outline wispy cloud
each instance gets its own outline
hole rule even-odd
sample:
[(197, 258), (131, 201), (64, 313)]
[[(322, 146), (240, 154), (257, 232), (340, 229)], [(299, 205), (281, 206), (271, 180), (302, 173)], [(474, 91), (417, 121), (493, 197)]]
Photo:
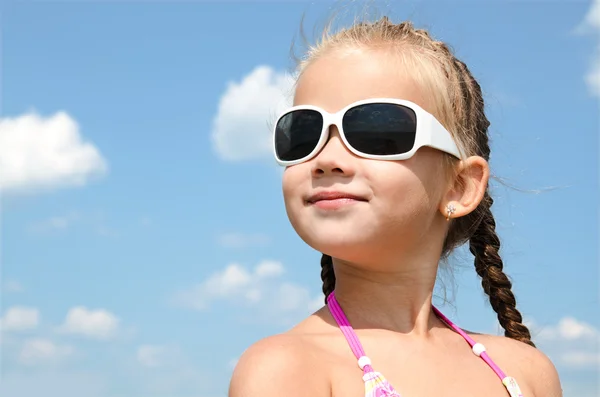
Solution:
[(23, 292), (24, 290), (24, 286), (19, 282), (15, 280), (10, 280), (10, 279), (2, 282), (2, 287), (0, 291), (6, 293), (16, 293)]
[(561, 357), (562, 361), (566, 364), (573, 367), (586, 367), (591, 366), (596, 367), (600, 366), (600, 354), (597, 352), (576, 351), (572, 352), (564, 352)]
[(206, 310), (213, 304), (221, 301), (225, 301), (248, 308), (253, 308), (265, 313), (282, 315), (298, 313), (308, 314), (321, 306), (323, 299), (320, 294), (312, 295), (308, 289), (300, 285), (284, 280), (283, 276), (286, 271), (281, 263), (273, 261), (262, 261), (250, 271), (238, 264), (230, 264), (220, 271), (214, 273), (205, 280), (190, 288), (176, 293), (173, 302), (178, 305), (197, 310)]
[(38, 338), (26, 340), (18, 356), (18, 358), (20, 363), (28, 366), (55, 364), (72, 355), (75, 351), (72, 346), (58, 344), (48, 339)]
[(230, 82), (219, 102), (218, 111), (213, 121), (212, 136), (213, 148), (217, 155), (224, 160), (233, 161), (249, 160), (268, 156), (271, 151), (271, 132), (269, 122), (274, 120), (283, 109), (291, 104), (292, 98), (294, 81), (292, 76), (284, 72), (279, 72), (268, 66), (258, 66), (238, 82)]
[(84, 186), (92, 177), (105, 174), (108, 169), (107, 163), (98, 150), (92, 143), (84, 141), (76, 121), (66, 112), (61, 111), (47, 117), (32, 112), (15, 117), (0, 118), (0, 167), (2, 171), (0, 178), (0, 190), (4, 192), (36, 192), (55, 188)]
[(6, 332), (7, 331), (22, 331), (34, 329), (38, 327), (40, 320), (39, 310), (37, 308), (21, 306), (14, 306), (9, 308), (0, 319), (0, 331)]
[(73, 369), (58, 371), (54, 370), (18, 371), (5, 371), (2, 375), (2, 382), (0, 382), (0, 391), (3, 396), (34, 397), (42, 396), (51, 397), (106, 397), (109, 393), (107, 378), (106, 373), (90, 372), (80, 369)]
[(155, 368), (175, 365), (182, 360), (180, 349), (174, 346), (158, 345), (142, 345), (137, 348), (136, 357), (138, 363), (144, 367), (151, 368)]
[(80, 213), (76, 211), (72, 211), (62, 215), (58, 215), (47, 218), (31, 224), (29, 225), (28, 230), (33, 233), (45, 233), (65, 230), (70, 227), (74, 224), (82, 219), (82, 217)]
[(201, 391), (206, 389), (206, 385), (210, 384), (211, 372), (211, 364), (205, 361), (203, 367), (198, 367), (179, 345), (153, 344), (139, 345), (135, 352), (135, 365), (127, 368), (127, 377), (133, 381), (136, 392), (130, 394), (149, 396), (193, 396), (202, 395)]
[(99, 236), (106, 237), (118, 237), (119, 233), (113, 228), (108, 226), (105, 215), (99, 212), (93, 213), (85, 213), (78, 211), (70, 211), (60, 215), (52, 216), (32, 223), (27, 227), (28, 233), (39, 234), (51, 234), (64, 232), (78, 226), (82, 226)]

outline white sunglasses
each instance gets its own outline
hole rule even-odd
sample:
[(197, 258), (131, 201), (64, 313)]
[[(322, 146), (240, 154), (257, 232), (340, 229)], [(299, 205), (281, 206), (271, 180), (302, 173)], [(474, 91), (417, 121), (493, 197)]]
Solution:
[(460, 159), (461, 154), (451, 135), (434, 116), (416, 104), (405, 100), (390, 98), (373, 98), (355, 102), (332, 114), (316, 106), (302, 105), (291, 107), (278, 117), (274, 128), (273, 145), (276, 161), (283, 166), (289, 166), (308, 161), (318, 154), (328, 141), (330, 126), (336, 126), (345, 145), (352, 153), (363, 158), (381, 160), (403, 160), (412, 157), (419, 148), (426, 146), (446, 152)]

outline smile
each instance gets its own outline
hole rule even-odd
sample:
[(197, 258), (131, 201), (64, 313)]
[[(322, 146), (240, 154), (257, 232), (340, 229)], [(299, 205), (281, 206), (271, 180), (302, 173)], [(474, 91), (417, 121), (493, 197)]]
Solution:
[(350, 206), (358, 203), (367, 201), (364, 197), (350, 193), (331, 191), (324, 191), (313, 195), (306, 199), (306, 204), (325, 210), (335, 210)]

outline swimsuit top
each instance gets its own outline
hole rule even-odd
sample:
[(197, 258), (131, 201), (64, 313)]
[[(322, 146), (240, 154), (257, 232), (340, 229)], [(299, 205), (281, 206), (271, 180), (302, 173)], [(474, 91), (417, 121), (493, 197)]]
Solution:
[[(401, 397), (399, 393), (395, 390), (383, 376), (383, 375), (372, 368), (370, 359), (366, 355), (362, 346), (356, 334), (347, 319), (335, 297), (335, 293), (333, 292), (327, 297), (327, 305), (332, 315), (346, 339), (351, 349), (358, 361), (358, 365), (364, 372), (363, 379), (365, 383), (365, 397)], [(523, 397), (519, 387), (515, 379), (505, 375), (503, 371), (493, 362), (486, 352), (484, 346), (480, 343), (476, 342), (460, 328), (453, 323), (436, 308), (432, 307), (434, 312), (445, 324), (463, 337), (471, 347), (474, 354), (484, 360), (497, 375), (500, 379), (511, 397)]]

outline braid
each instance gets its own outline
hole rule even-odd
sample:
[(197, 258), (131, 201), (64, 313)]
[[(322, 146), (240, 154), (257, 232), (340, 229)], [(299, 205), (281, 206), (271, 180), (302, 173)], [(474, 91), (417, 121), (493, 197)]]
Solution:
[(323, 283), (322, 290), (325, 296), (325, 303), (327, 303), (327, 298), (334, 290), (336, 281), (334, 272), (333, 268), (333, 264), (331, 256), (323, 254), (321, 260), (321, 278)]
[(475, 268), (477, 273), (482, 279), (482, 285), (485, 292), (489, 297), (492, 308), (497, 313), (498, 319), (505, 331), (505, 336), (521, 341), (534, 347), (529, 330), (522, 322), (522, 315), (516, 308), (516, 299), (511, 289), (512, 283), (503, 271), (503, 263), (499, 254), (500, 242), (495, 230), (495, 221), (490, 208), (494, 201), (486, 191), (483, 204), (483, 217), (471, 239), (469, 247), (475, 258)]
[[(516, 307), (516, 299), (511, 289), (512, 283), (503, 271), (503, 262), (499, 254), (500, 242), (495, 230), (495, 220), (491, 210), (493, 200), (486, 189), (482, 202), (476, 212), (468, 220), (472, 223), (475, 218), (476, 229), (472, 231), (469, 243), (470, 251), (475, 256), (474, 263), (476, 272), (482, 279), (482, 285), (485, 293), (489, 296), (490, 302), (507, 337), (521, 341), (534, 347), (529, 330), (522, 322), (522, 316)], [(454, 110), (465, 122), (466, 127), (470, 129), (471, 135), (476, 137), (477, 154), (489, 161), (490, 152), (488, 130), (490, 123), (485, 115), (483, 99), (480, 86), (469, 70), (465, 63), (455, 57), (444, 43), (437, 42), (442, 51), (449, 56), (457, 73), (460, 91), (464, 105)]]

